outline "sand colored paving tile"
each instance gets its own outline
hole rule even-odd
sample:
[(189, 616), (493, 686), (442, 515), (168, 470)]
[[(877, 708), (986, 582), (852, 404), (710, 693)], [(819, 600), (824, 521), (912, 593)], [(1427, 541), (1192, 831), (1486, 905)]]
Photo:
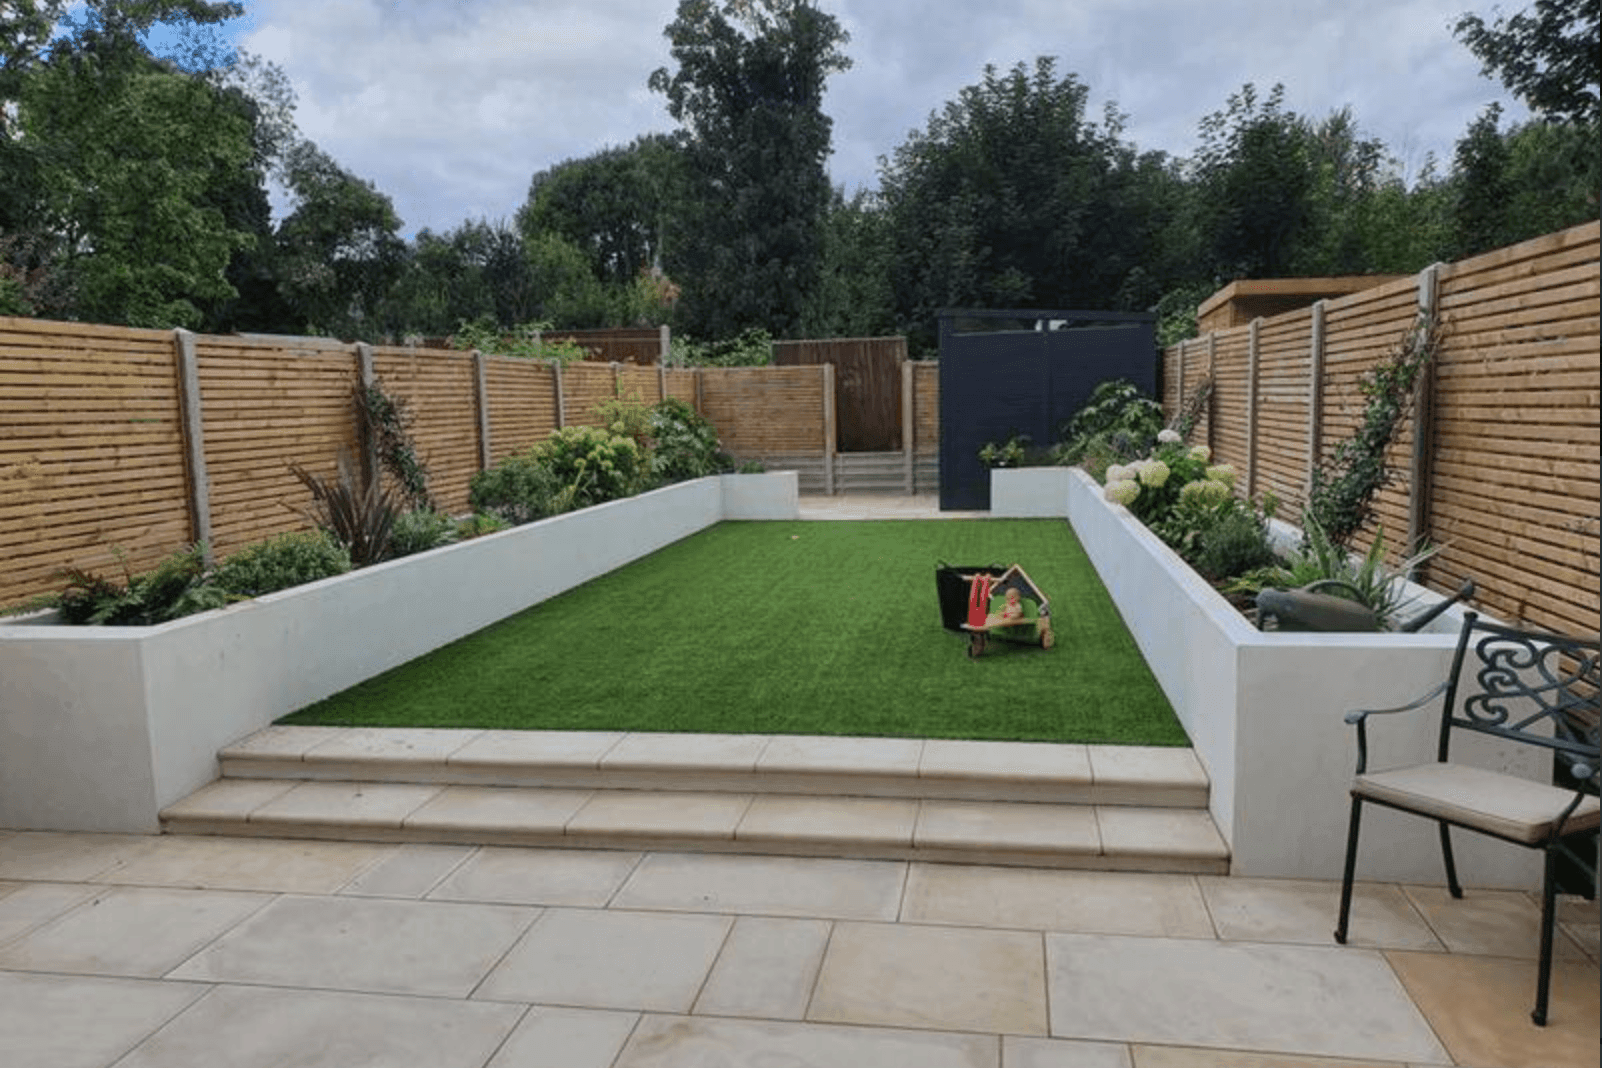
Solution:
[(397, 783), (307, 781), (252, 811), (250, 821), (290, 825), (324, 824), (395, 829), (400, 828), (407, 817), (440, 792), (441, 787), (428, 785)]
[[(1330, 945), (1339, 910), (1340, 885), (1328, 882), (1203, 876), (1198, 881), (1221, 938), (1242, 941), (1299, 943), (1317, 945)], [(1360, 883), (1355, 884), (1347, 943), (1353, 946), (1441, 951), (1445, 949), (1399, 885)]]
[(920, 863), (911, 865), (901, 918), (904, 922), (1110, 934), (1128, 934), (1190, 938), (1213, 938), (1214, 928), (1195, 879), (1137, 873), (1113, 873)]
[(303, 986), (357, 991), (465, 998), (529, 926), (539, 910), (505, 906), (348, 898), (285, 897), (277, 900), (169, 974), (174, 978), (207, 981)]
[(645, 1016), (619, 1057), (614, 1068), (683, 1068), (690, 1065), (723, 1068), (975, 1068), (1000, 1068), (996, 1037), (988, 1036), (797, 1023), (713, 1019), (699, 1017)]
[(610, 901), (641, 860), (639, 853), (605, 850), (540, 849), (484, 847), (432, 889), (430, 899), (505, 903), (511, 904), (603, 907)]
[(1597, 1068), (1602, 1041), (1598, 1007), (1602, 992), (1596, 965), (1586, 961), (1555, 962), (1547, 1027), (1536, 1027), (1529, 1017), (1536, 996), (1536, 962), (1516, 959), (1396, 951), (1386, 953), (1386, 958), (1457, 1064), (1503, 1068)]
[(946, 801), (927, 800), (922, 803), (915, 835), (916, 848), (931, 850), (991, 850), (999, 852), (1059, 852), (1094, 856), (1102, 850), (1094, 810), (1087, 806), (1060, 806), (1021, 802)]
[(244, 757), (285, 761), (300, 761), (310, 750), (330, 742), (352, 728), (287, 725), (272, 725), (222, 748), (219, 755), (222, 759)]
[(1248, 1051), (1225, 1051), (1194, 1048), (1137, 1045), (1132, 1048), (1134, 1068), (1405, 1068), (1397, 1062), (1374, 1060), (1256, 1053)]
[(842, 773), (913, 777), (917, 774), (924, 742), (916, 739), (797, 736), (779, 736), (771, 739), (758, 758), (756, 768), (761, 772), (803, 774)]
[(626, 736), (622, 732), (485, 730), (448, 756), (448, 762), (451, 766), (481, 770), (532, 767), (575, 770), (596, 769), (603, 757)]
[(749, 856), (698, 856), (686, 854), (656, 853), (647, 855), (614, 900), (614, 907), (833, 919), (895, 920), (907, 868), (904, 863), (887, 861)]
[(1002, 781), (1014, 787), (1047, 786), (1057, 788), (1055, 800), (1087, 802), (1091, 799), (1092, 778), (1088, 752), (1086, 746), (1019, 742), (931, 740), (925, 741), (919, 771), (920, 777), (946, 785), (978, 777)]
[(784, 847), (825, 842), (846, 854), (852, 850), (870, 851), (911, 846), (920, 803), (911, 799), (860, 797), (826, 797), (775, 795), (756, 795), (736, 830), (736, 840)]
[(676, 771), (734, 772), (747, 773), (753, 771), (769, 740), (766, 735), (632, 733), (622, 739), (605, 754), (600, 763), (601, 768), (618, 771)]
[(118, 1068), (245, 1068), (350, 1068), (354, 1065), (381, 1065), (385, 1068), (480, 1068), (518, 1023), (522, 1007), (431, 998), (381, 996), (337, 992), (218, 987), (118, 1063)]
[[(1533, 907), (1528, 897), (1522, 892), (1466, 889), (1462, 899), (1453, 899), (1445, 887), (1407, 886), (1405, 890), (1407, 896), (1448, 949), (1455, 953), (1534, 959), (1539, 955), (1540, 924), (1538, 907)], [(1554, 954), (1557, 959), (1585, 959), (1585, 953), (1559, 928), (1554, 933)]]
[(0, 973), (0, 1048), (6, 1064), (31, 1068), (104, 1068), (205, 995), (207, 987), (195, 984), (89, 977)]
[(164, 820), (179, 819), (234, 819), (246, 817), (264, 805), (281, 797), (298, 785), (292, 780), (224, 778), (216, 780), (164, 809), (161, 814)]
[(640, 1014), (632, 1012), (533, 1006), (486, 1068), (610, 1068), (640, 1020)]
[(37, 832), (22, 832), (0, 841), (0, 880), (51, 880), (67, 882), (90, 879), (117, 872), (151, 850), (156, 840), (150, 836), (132, 835)]
[(405, 827), (419, 831), (458, 832), (481, 832), (489, 835), (518, 833), (560, 836), (568, 822), (593, 796), (593, 791), (560, 789), (518, 789), (501, 787), (447, 786), (405, 817)]
[(667, 841), (715, 838), (732, 839), (738, 824), (750, 804), (751, 795), (741, 794), (612, 790), (598, 792), (568, 820), (567, 833), (574, 836), (625, 840), (656, 839)]
[(1133, 1068), (1129, 1047), (1122, 1044), (1087, 1042), (1074, 1040), (1009, 1036), (1002, 1036), (1002, 1068)]
[(343, 895), (417, 899), (424, 896), (477, 851), (475, 847), (431, 844), (409, 844), (396, 846), (391, 853), (354, 878), (339, 891)]
[(683, 1013), (689, 1011), (733, 924), (731, 917), (552, 908), (542, 916), (473, 993), (478, 998), (589, 1008), (637, 1009)]
[(1098, 805), (1095, 810), (1104, 856), (1138, 861), (1143, 858), (1160, 858), (1171, 871), (1173, 866), (1165, 863), (1170, 858), (1189, 857), (1201, 862), (1228, 863), (1229, 851), (1206, 810), (1157, 807), (1143, 808), (1114, 805)]
[(419, 728), (353, 728), (345, 730), (306, 751), (301, 759), (310, 764), (333, 763), (353, 760), (378, 761), (393, 764), (433, 765), (444, 761), (474, 739), (481, 732), (470, 730)]
[(107, 890), (33, 932), (0, 948), (0, 969), (151, 978), (161, 977), (220, 935), (269, 903), (272, 895), (226, 891), (199, 891), (158, 888), (123, 887)]
[(1190, 748), (1110, 745), (1089, 745), (1087, 749), (1098, 804), (1150, 804), (1143, 791), (1152, 787), (1162, 788), (1174, 794), (1176, 799), (1187, 798), (1205, 804), (1209, 784), (1205, 771)]
[(822, 965), (808, 1016), (813, 1021), (1045, 1036), (1047, 1026), (1042, 935), (1022, 932), (844, 922), (837, 924)]
[[(1427, 1063), (1446, 1063), (1445, 1052), (1383, 958), (1377, 952), (1343, 947), (1316, 947), (1053, 933), (1046, 935), (1052, 1033), (1064, 1037)], [(1338, 1006), (1339, 1026), (1332, 1026), (1331, 1013)]]
[(370, 867), (393, 854), (394, 847), (367, 843), (327, 842), (285, 840), (164, 836), (152, 840), (145, 851), (107, 873), (106, 880), (124, 884), (269, 891), (287, 893), (332, 894)]
[(739, 917), (693, 1009), (697, 1014), (799, 1020), (804, 1017), (832, 927), (827, 921), (752, 917)]
[(8, 891), (0, 899), (0, 946), (19, 937), (54, 919), (104, 891), (103, 887), (73, 883), (19, 883), (10, 885)]

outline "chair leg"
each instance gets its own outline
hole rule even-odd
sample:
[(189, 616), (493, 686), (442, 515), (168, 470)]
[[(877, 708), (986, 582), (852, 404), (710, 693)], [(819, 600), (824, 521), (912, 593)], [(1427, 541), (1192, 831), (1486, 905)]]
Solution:
[(1549, 846), (1546, 851), (1544, 875), (1537, 992), (1535, 1008), (1531, 1015), (1533, 1022), (1538, 1026), (1546, 1026), (1551, 980), (1550, 973), (1552, 964), (1556, 899), (1557, 851)]
[(1439, 822), (1439, 833), (1446, 877), (1450, 894), (1455, 899), (1460, 899), (1464, 896), (1458, 879), (1450, 836), (1449, 825), (1444, 822)]
[(1352, 799), (1338, 922), (1334, 934), (1335, 941), (1341, 945), (1347, 942), (1348, 924), (1355, 872), (1361, 813), (1361, 799), (1354, 795)]

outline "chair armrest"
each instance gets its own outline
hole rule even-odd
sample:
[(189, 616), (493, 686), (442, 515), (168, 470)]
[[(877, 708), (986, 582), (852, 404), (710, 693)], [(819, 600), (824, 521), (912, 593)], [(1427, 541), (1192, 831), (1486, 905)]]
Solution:
[(1356, 774), (1365, 774), (1368, 759), (1368, 747), (1366, 733), (1366, 721), (1368, 716), (1378, 714), (1392, 714), (1416, 709), (1431, 703), (1445, 692), (1449, 684), (1449, 680), (1439, 684), (1413, 701), (1400, 706), (1385, 708), (1355, 710), (1347, 713), (1344, 718), (1344, 722), (1356, 726), (1358, 751)]

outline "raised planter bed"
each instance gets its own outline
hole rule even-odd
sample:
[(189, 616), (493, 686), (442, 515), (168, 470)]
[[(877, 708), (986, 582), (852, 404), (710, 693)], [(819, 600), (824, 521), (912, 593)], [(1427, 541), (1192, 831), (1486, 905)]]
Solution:
[(998, 468), (990, 470), (991, 486), (991, 515), (998, 518), (1025, 518), (1058, 517), (1065, 515), (1071, 475), (1075, 469), (1057, 466)]
[(785, 519), (798, 517), (797, 476), (781, 473), (717, 476), (683, 483), (152, 627), (67, 627), (43, 615), (0, 622), (0, 829), (156, 832), (159, 810), (216, 777), (218, 749), (294, 711), (726, 519)]
[[(1185, 729), (1212, 781), (1211, 813), (1232, 851), (1232, 873), (1250, 876), (1339, 879), (1348, 817), (1348, 789), (1355, 761), (1354, 731), (1342, 721), (1350, 709), (1399, 706), (1425, 692), (1446, 674), (1463, 611), (1455, 605), (1418, 634), (1261, 633), (1124, 507), (1104, 500), (1101, 487), (1081, 470), (1072, 470), (1066, 515)], [(1358, 872), (1362, 879), (1423, 883), (1444, 883), (1436, 831), (1429, 823), (1368, 805), (1365, 811)], [(1459, 870), (1468, 885), (1530, 887), (1539, 885), (1539, 857), (1528, 850), (1465, 833), (1454, 836)], [(1439, 719), (1428, 711), (1385, 718), (1371, 725), (1371, 754), (1381, 768), (1433, 754)], [(1454, 749), (1463, 759), (1539, 779), (1550, 771), (1528, 747), (1492, 744)], [(1441, 595), (1413, 586), (1419, 609), (1441, 601)]]

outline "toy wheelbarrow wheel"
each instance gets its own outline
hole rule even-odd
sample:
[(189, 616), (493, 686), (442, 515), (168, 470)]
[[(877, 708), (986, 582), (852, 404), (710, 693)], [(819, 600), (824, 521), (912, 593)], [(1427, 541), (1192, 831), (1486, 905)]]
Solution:
[(1040, 642), (1043, 649), (1050, 649), (1054, 646), (1055, 640), (1053, 630), (1046, 628), (1040, 632)]

